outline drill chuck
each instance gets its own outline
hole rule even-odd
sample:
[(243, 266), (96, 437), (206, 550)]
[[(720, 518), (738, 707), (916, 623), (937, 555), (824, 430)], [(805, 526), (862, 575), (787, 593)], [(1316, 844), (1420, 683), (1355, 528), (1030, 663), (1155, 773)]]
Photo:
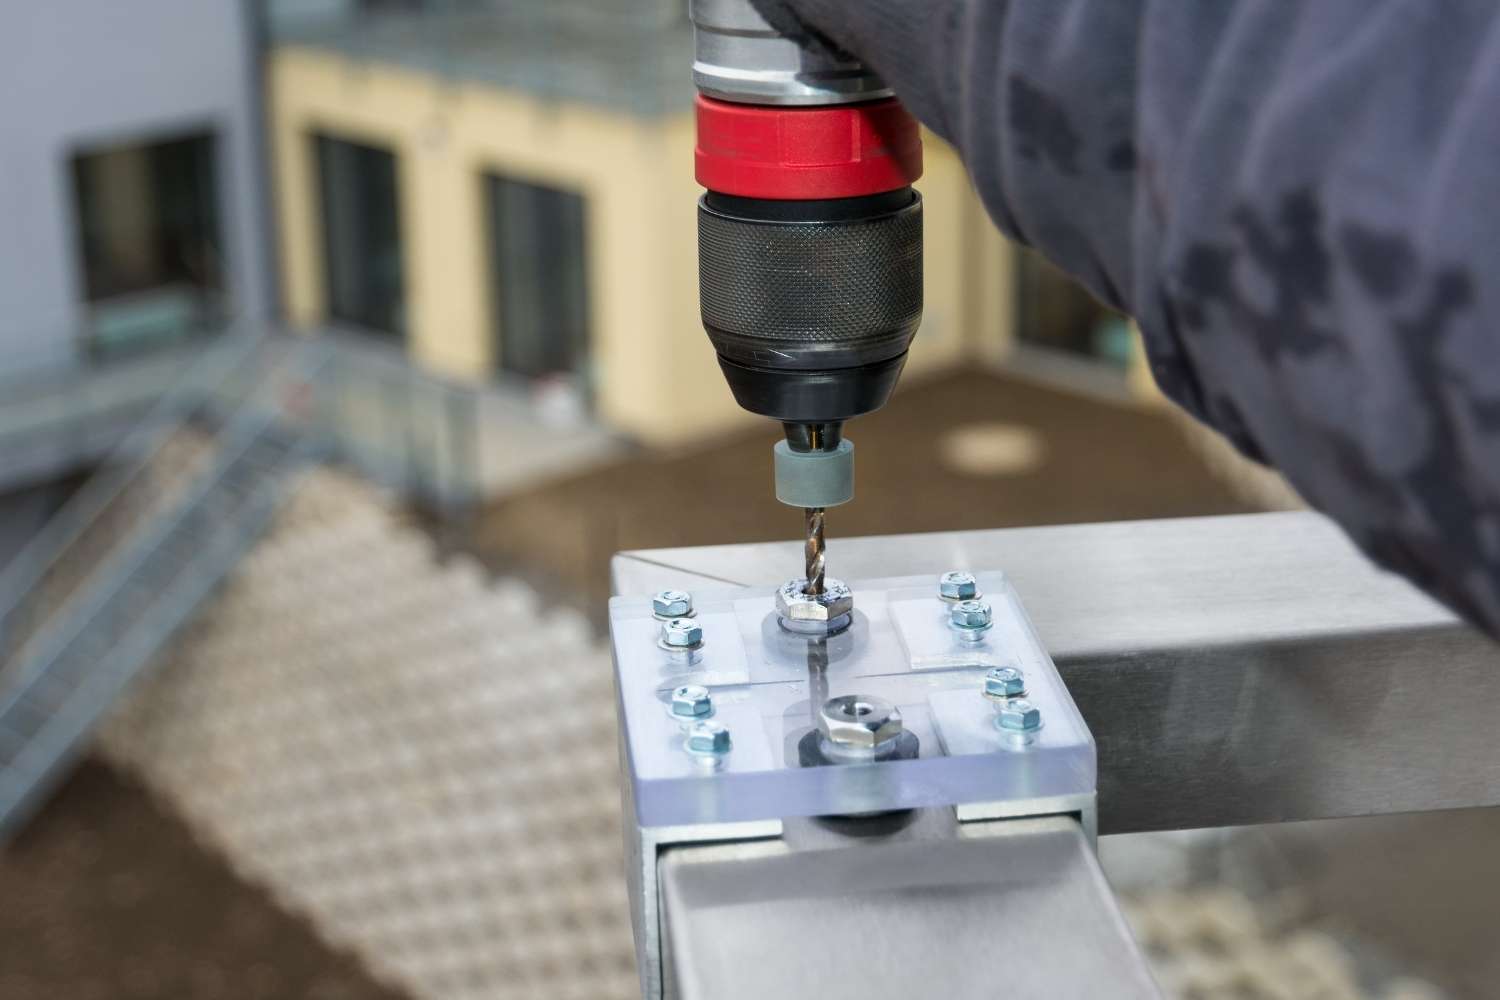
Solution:
[(708, 190), (698, 204), (701, 317), (734, 396), (743, 408), (787, 423), (837, 423), (881, 407), (892, 392), (922, 313), (922, 224), (920, 196), (909, 185), (920, 172), (920, 138), (915, 124), (895, 100), (820, 108), (734, 105), (699, 97), (698, 178)]

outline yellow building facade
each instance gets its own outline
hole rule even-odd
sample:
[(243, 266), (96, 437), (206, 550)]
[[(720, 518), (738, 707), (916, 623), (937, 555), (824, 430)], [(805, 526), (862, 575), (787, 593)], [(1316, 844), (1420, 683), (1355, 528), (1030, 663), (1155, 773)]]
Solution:
[[(268, 101), (285, 310), (294, 327), (316, 329), (329, 315), (314, 135), (378, 146), (394, 154), (405, 293), (405, 342), (412, 361), (434, 372), (464, 380), (489, 380), (502, 364), (493, 319), (499, 306), (489, 255), (483, 178), (496, 175), (575, 193), (584, 200), (590, 388), (598, 421), (648, 444), (675, 445), (741, 425), (750, 418), (734, 404), (700, 324), (697, 299), (696, 204), (691, 113), (641, 117), (579, 102), (560, 101), (294, 43), (273, 49), (267, 61)], [(1010, 249), (985, 214), (955, 153), (929, 135), (921, 190), (925, 204), (925, 316), (907, 367), (908, 378), (969, 360), (1000, 361), (1012, 338)]]

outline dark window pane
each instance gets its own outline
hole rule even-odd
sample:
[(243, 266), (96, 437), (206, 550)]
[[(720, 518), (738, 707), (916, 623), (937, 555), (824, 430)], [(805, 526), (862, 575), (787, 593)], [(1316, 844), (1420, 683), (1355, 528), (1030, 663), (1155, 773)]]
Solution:
[(583, 373), (589, 347), (585, 201), (580, 195), (562, 190), (488, 175), (485, 181), (488, 193), (492, 275), (498, 306), (495, 310), (500, 363), (504, 370), (532, 377), (563, 373)]
[(1090, 358), (1123, 368), (1128, 365), (1133, 349), (1133, 337), (1126, 318), (1102, 304), (1065, 273), (1031, 251), (1023, 250), (1018, 255), (1018, 334), (1022, 342)]
[(358, 7), (361, 13), (379, 14), (400, 13), (417, 13), (430, 8), (432, 4), (419, 0), (358, 0)]
[(89, 302), (93, 347), (105, 350), (165, 339), (218, 325), (223, 318), (223, 264), (213, 135), (205, 133), (162, 142), (120, 146), (78, 154), (72, 161), (85, 299)]
[(395, 156), (387, 150), (320, 135), (314, 137), (321, 198), (326, 297), (328, 317), (364, 329), (403, 338), (405, 334), (405, 294)]

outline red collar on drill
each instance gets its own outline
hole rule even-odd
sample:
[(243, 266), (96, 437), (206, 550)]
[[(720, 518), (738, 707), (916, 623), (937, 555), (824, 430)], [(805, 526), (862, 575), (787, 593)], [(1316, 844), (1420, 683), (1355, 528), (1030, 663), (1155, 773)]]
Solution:
[(897, 190), (917, 181), (923, 168), (919, 126), (899, 102), (891, 98), (867, 103), (809, 107), (738, 104), (698, 96), (697, 103), (696, 179), (711, 191), (743, 197), (782, 200), (807, 200), (860, 197)]

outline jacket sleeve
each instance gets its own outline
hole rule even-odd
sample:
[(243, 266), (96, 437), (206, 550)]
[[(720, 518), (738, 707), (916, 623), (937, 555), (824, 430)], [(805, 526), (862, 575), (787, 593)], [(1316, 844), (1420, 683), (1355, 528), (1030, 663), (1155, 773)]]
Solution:
[(1170, 398), (1223, 433), (1245, 454), (1279, 468), (1309, 503), (1333, 517), (1376, 562), (1407, 577), (1494, 635), (1500, 633), (1500, 113), (1500, 9), (1490, 0), (1223, 0), (785, 0), (797, 17), (881, 72), (921, 120), (958, 147), (991, 214), (1010, 237), (1032, 245), (1141, 324), (1155, 378)]

